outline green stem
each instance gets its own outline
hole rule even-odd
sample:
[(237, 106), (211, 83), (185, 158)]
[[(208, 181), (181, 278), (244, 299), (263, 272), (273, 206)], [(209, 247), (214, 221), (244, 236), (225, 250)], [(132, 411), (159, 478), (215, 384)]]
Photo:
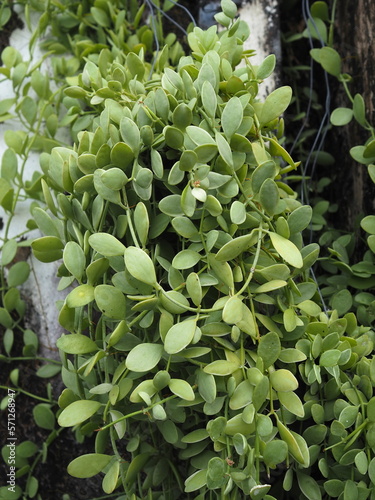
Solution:
[(58, 402), (57, 401), (44, 398), (37, 395), (31, 393), (23, 389), (19, 388), (13, 389), (9, 387), (0, 385), (0, 389), (2, 389), (6, 390), (10, 389), (15, 392), (24, 394), (37, 400), (51, 404), (55, 404)]
[(336, 12), (337, 0), (334, 0), (332, 6), (330, 24), (328, 38), (328, 46), (332, 47), (333, 46), (334, 26), (335, 16)]
[(258, 229), (259, 233), (258, 234), (258, 239), (256, 252), (255, 254), (253, 263), (248, 277), (246, 281), (242, 287), (235, 295), (236, 296), (240, 295), (243, 293), (250, 283), (253, 277), (260, 254), (261, 247), (262, 237), (263, 232), (262, 223), (261, 223)]
[(123, 461), (123, 460), (118, 450), (115, 437), (115, 430), (112, 426), (110, 429), (110, 437), (112, 448), (114, 452), (116, 457), (120, 464), (120, 470), (121, 480), (124, 490), (127, 494), (128, 495), (123, 468), (121, 465)]
[(122, 188), (122, 192), (124, 201), (124, 205), (123, 208), (125, 209), (128, 223), (128, 225), (133, 241), (134, 245), (138, 248), (141, 248), (137, 238), (131, 217), (131, 212), (128, 203), (125, 188)]
[(340, 441), (330, 446), (325, 448), (324, 451), (326, 451), (336, 447), (347, 442), (352, 438), (358, 434), (360, 434), (365, 427), (366, 427), (368, 423), (368, 419), (366, 418), (360, 426), (359, 426), (347, 436)]
[(142, 409), (123, 416), (116, 420), (98, 429), (98, 431), (101, 431), (111, 427), (120, 422), (127, 419), (137, 415), (146, 413), (150, 410), (157, 405), (162, 404), (177, 397), (177, 395), (173, 395), (168, 397), (154, 403), (150, 405), (146, 408), (142, 408)]
[(5, 359), (10, 362), (15, 361), (25, 361), (29, 360), (38, 361), (44, 361), (55, 364), (62, 365), (62, 362), (53, 359), (41, 357), (6, 357), (2, 358), (1, 359), (1, 360)]
[(178, 306), (188, 311), (199, 313), (207, 313), (217, 311), (223, 308), (225, 306), (223, 306), (219, 308), (215, 307), (206, 309), (198, 308), (191, 307), (186, 305), (179, 302), (174, 299), (169, 295), (167, 293), (160, 285), (158, 288), (161, 293), (163, 293), (166, 298), (173, 303)]

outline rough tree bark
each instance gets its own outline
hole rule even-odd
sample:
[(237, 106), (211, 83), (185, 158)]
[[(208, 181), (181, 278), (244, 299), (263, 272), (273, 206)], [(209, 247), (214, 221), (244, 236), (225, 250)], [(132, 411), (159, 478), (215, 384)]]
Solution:
[[(344, 61), (344, 71), (353, 76), (353, 81), (349, 84), (353, 95), (358, 92), (363, 96), (366, 106), (366, 116), (370, 123), (375, 124), (375, 2), (371, 0), (340, 0), (337, 4), (337, 11), (335, 31), (337, 43), (336, 47)], [(363, 214), (371, 214), (375, 212), (375, 191), (374, 186), (367, 173), (366, 167), (355, 162), (347, 152), (351, 147), (364, 143), (368, 137), (368, 133), (364, 130), (353, 120), (349, 125), (340, 129), (334, 128), (332, 135), (336, 150), (337, 168), (341, 170), (335, 190), (337, 198), (342, 201), (343, 197), (349, 203), (341, 203), (340, 222), (341, 227), (352, 230), (356, 227), (359, 216)], [(339, 91), (332, 105), (339, 106), (351, 106)]]

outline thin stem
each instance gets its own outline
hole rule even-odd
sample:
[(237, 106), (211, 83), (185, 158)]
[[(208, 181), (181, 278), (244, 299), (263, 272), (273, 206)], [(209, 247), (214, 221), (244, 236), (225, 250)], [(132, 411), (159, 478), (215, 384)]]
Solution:
[(51, 363), (57, 364), (62, 366), (62, 362), (60, 361), (48, 358), (40, 357), (3, 357), (5, 358), (0, 358), (1, 360), (5, 359), (8, 361), (24, 361), (28, 360), (39, 361), (45, 361)]
[(243, 293), (250, 283), (253, 277), (260, 254), (262, 238), (263, 231), (262, 227), (262, 223), (261, 223), (258, 229), (258, 239), (256, 252), (254, 258), (254, 259), (249, 275), (241, 289), (234, 295), (236, 296), (240, 295)]
[(0, 385), (0, 389), (8, 390), (9, 389), (17, 393), (21, 393), (40, 401), (45, 402), (51, 404), (56, 404), (57, 402), (58, 401), (47, 399), (42, 397), (31, 393), (23, 389), (18, 387), (16, 389), (8, 388), (10, 387)]
[(177, 395), (173, 395), (168, 397), (154, 403), (150, 405), (146, 408), (142, 408), (142, 409), (123, 416), (116, 420), (98, 429), (98, 431), (101, 431), (111, 427), (120, 422), (127, 419), (140, 414), (144, 414), (148, 412), (154, 407), (158, 405), (162, 404), (177, 397)]
[(141, 248), (137, 238), (131, 217), (131, 212), (128, 204), (125, 187), (123, 189), (122, 187), (122, 192), (125, 206), (124, 204), (123, 208), (125, 209), (129, 228), (133, 241), (134, 245), (139, 248)]

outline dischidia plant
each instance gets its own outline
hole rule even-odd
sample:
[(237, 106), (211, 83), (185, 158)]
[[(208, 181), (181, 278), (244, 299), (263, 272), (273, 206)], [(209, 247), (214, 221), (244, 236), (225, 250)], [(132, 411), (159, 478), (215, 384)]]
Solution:
[(287, 85), (272, 92), (262, 103), (257, 97), (259, 84), (274, 70), (275, 58), (270, 54), (259, 67), (251, 64), (252, 51), (244, 52), (243, 43), (249, 35), (247, 24), (236, 18), (236, 5), (230, 0), (222, 0), (222, 11), (216, 18), (225, 30), (194, 28), (188, 37), (191, 54), (181, 57), (174, 69), (167, 67), (168, 46), (162, 49), (154, 65), (145, 60), (142, 48), (126, 55), (106, 49), (90, 57), (82, 73), (66, 92), (75, 106), (96, 115), (90, 128), (79, 133), (75, 148), (59, 147), (41, 155), (45, 196), (51, 215), (39, 208), (36, 222), (46, 235), (32, 243), (34, 253), (43, 263), (62, 258), (60, 289), (73, 285), (61, 307), (58, 320), (67, 332), (57, 340), (63, 363), (62, 376), (65, 387), (59, 399), (58, 425), (73, 428), (78, 440), (95, 433), (95, 451), (72, 459), (68, 467), (69, 474), (84, 479), (101, 473), (104, 493), (119, 493), (121, 499), (268, 499), (375, 498), (375, 397), (375, 361), (368, 356), (373, 350), (374, 331), (357, 325), (354, 313), (341, 317), (325, 308), (309, 270), (320, 254), (318, 244), (304, 245), (301, 232), (311, 223), (312, 207), (300, 203), (287, 181), (287, 174), (299, 167), (282, 146), (283, 115), (293, 95)]

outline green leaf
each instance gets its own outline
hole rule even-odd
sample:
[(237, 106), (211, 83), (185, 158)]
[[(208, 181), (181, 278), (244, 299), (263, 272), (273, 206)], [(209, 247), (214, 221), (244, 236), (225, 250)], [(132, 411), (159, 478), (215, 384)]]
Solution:
[(116, 488), (117, 482), (119, 476), (120, 468), (120, 463), (117, 459), (106, 473), (103, 479), (102, 483), (103, 491), (108, 494), (111, 494), (114, 490)]
[(232, 204), (230, 210), (230, 215), (231, 221), (235, 224), (239, 225), (246, 221), (246, 210), (245, 205), (241, 202), (237, 200), (235, 200)]
[(228, 299), (223, 309), (222, 315), (223, 321), (229, 324), (235, 324), (242, 320), (243, 316), (243, 305), (242, 300), (237, 297), (238, 296), (233, 296)]
[(329, 367), (336, 366), (339, 360), (341, 355), (341, 351), (337, 349), (331, 349), (327, 351), (326, 351), (321, 354), (319, 362), (320, 366)]
[(8, 287), (16, 287), (24, 283), (28, 279), (30, 272), (30, 268), (29, 264), (25, 261), (21, 261), (12, 265), (12, 266), (9, 270), (7, 281)]
[(362, 96), (362, 95), (357, 93), (354, 97), (353, 105), (353, 109), (354, 117), (359, 124), (363, 126), (367, 125), (366, 124), (366, 113), (364, 100)]
[(355, 457), (355, 464), (360, 474), (366, 474), (368, 470), (368, 460), (365, 450), (361, 450)]
[(242, 306), (242, 316), (241, 320), (237, 321), (236, 326), (242, 330), (242, 331), (251, 336), (254, 338), (257, 336), (257, 330), (253, 314), (252, 313), (248, 307), (244, 304)]
[(163, 351), (163, 346), (160, 344), (143, 343), (134, 347), (128, 354), (126, 360), (126, 367), (130, 370), (134, 372), (147, 372), (153, 369), (157, 365), (161, 358)]
[(237, 13), (237, 7), (235, 3), (231, 0), (221, 0), (221, 8), (224, 14), (230, 18), (230, 19), (234, 19)]
[[(367, 414), (368, 418), (371, 422), (375, 422), (375, 397), (372, 397), (369, 401), (367, 405)], [(375, 365), (375, 362), (373, 361), (372, 362), (372, 366)], [(375, 358), (372, 359), (374, 360)], [(372, 377), (371, 378), (372, 380)]]
[(275, 279), (276, 280), (271, 280), (258, 287), (254, 290), (254, 293), (265, 293), (279, 289), (284, 287), (288, 284), (285, 280)]
[(196, 273), (190, 273), (187, 278), (186, 281), (186, 289), (195, 306), (197, 306), (198, 307), (201, 303), (203, 295), (202, 292), (202, 287), (200, 282), (199, 275)]
[(206, 373), (202, 370), (199, 370), (197, 376), (198, 392), (207, 403), (213, 403), (216, 397), (217, 393), (216, 382), (214, 376), (211, 374)]
[(243, 408), (252, 402), (253, 392), (253, 387), (248, 380), (244, 380), (237, 386), (234, 392), (229, 401), (229, 407), (233, 410), (237, 410)]
[(375, 140), (372, 140), (367, 144), (363, 153), (364, 158), (371, 158), (371, 159), (375, 157)]
[(8, 148), (4, 152), (2, 156), (1, 167), (1, 176), (7, 181), (11, 183), (15, 178), (17, 174), (18, 161), (16, 154), (13, 149)]
[(104, 284), (95, 287), (94, 291), (94, 295), (96, 303), (99, 309), (103, 314), (109, 318), (114, 319), (121, 320), (125, 319), (126, 313), (126, 302), (125, 297), (121, 290), (113, 286)]
[(223, 459), (218, 457), (214, 457), (209, 460), (207, 474), (207, 488), (212, 489), (220, 488), (226, 481), (225, 473), (226, 473), (227, 466)]
[[(110, 152), (110, 157), (111, 163), (120, 168), (124, 170), (129, 166), (134, 159), (134, 153), (129, 145), (122, 142), (117, 142), (113, 147)], [(101, 151), (102, 155), (105, 150), (104, 150)], [(98, 155), (96, 161), (98, 163)]]
[(51, 409), (50, 405), (42, 403), (34, 406), (33, 411), (33, 417), (36, 424), (41, 428), (49, 430), (53, 430), (55, 426), (55, 417), (54, 413)]
[(281, 344), (280, 339), (277, 333), (273, 332), (270, 332), (265, 335), (261, 336), (259, 343), (257, 352), (259, 357), (263, 360), (264, 369), (266, 369), (274, 363), (279, 357), (281, 350)]
[[(61, 427), (69, 427), (74, 426), (83, 422), (95, 414), (99, 409), (102, 405), (99, 401), (85, 400), (80, 400), (72, 403), (64, 409), (61, 413), (58, 418), (58, 422)], [(91, 476), (81, 476), (84, 477), (92, 477)]]
[(100, 232), (91, 235), (88, 240), (90, 245), (95, 251), (99, 253), (105, 257), (111, 257), (120, 255), (124, 255), (125, 247), (118, 239), (111, 235), (106, 233), (100, 233)]
[(138, 280), (149, 285), (156, 286), (157, 282), (154, 264), (151, 259), (146, 252), (136, 247), (131, 246), (125, 249), (125, 264), (127, 269), (132, 276)]
[(134, 223), (140, 242), (143, 247), (146, 245), (148, 237), (149, 227), (150, 226), (148, 212), (146, 207), (144, 203), (140, 202), (136, 205), (134, 212)]
[(355, 422), (358, 415), (359, 407), (357, 406), (350, 406), (350, 405), (343, 408), (343, 409), (340, 413), (338, 420), (343, 425), (345, 429), (351, 427), (354, 423)]
[(262, 80), (266, 78), (272, 74), (275, 68), (276, 62), (276, 57), (274, 54), (270, 54), (265, 58), (257, 69), (256, 73), (257, 77), (257, 78)]
[(165, 351), (169, 354), (175, 354), (181, 351), (191, 343), (194, 337), (196, 329), (196, 319), (192, 319), (184, 321), (175, 324), (169, 329), (164, 340), (164, 347)]
[(298, 387), (298, 381), (291, 371), (284, 369), (280, 369), (274, 371), (270, 373), (270, 381), (273, 387), (276, 391), (283, 392), (295, 391)]
[(181, 399), (189, 401), (194, 401), (195, 397), (194, 391), (188, 382), (184, 380), (180, 379), (172, 378), (169, 382), (168, 386), (172, 393), (180, 397)]
[(95, 7), (91, 7), (90, 11), (95, 21), (98, 25), (102, 27), (107, 28), (110, 26), (110, 20), (107, 14), (103, 9)]
[(240, 364), (236, 362), (223, 360), (216, 360), (209, 364), (204, 367), (204, 372), (210, 374), (220, 376), (225, 376), (230, 375), (237, 370), (240, 366)]
[(291, 235), (292, 234), (298, 233), (306, 228), (309, 224), (311, 220), (313, 212), (311, 206), (308, 205), (304, 205), (292, 211), (287, 220)]
[(351, 308), (353, 304), (353, 297), (349, 290), (343, 289), (333, 295), (331, 301), (332, 308), (337, 310), (339, 315), (343, 315), (348, 312)]
[(126, 472), (125, 478), (125, 482), (130, 485), (134, 483), (139, 472), (143, 470), (144, 467), (150, 458), (151, 454), (144, 452), (146, 453), (141, 453), (133, 458)]
[[(193, 114), (189, 106), (185, 103), (181, 103), (174, 109), (173, 113), (172, 118), (174, 125), (181, 129), (185, 129), (189, 125), (191, 124), (193, 118)], [(213, 106), (213, 111), (215, 111), (215, 102), (210, 102)]]
[(308, 467), (310, 462), (309, 453), (306, 442), (303, 438), (294, 432), (289, 430), (278, 418), (277, 425), (280, 436), (286, 443), (288, 447), (289, 452), (293, 457), (296, 461), (304, 467)]
[(125, 185), (127, 183), (128, 179), (125, 173), (120, 168), (114, 167), (101, 173), (101, 180), (106, 187), (113, 190), (118, 190), (122, 189)]
[(68, 335), (63, 335), (57, 340), (56, 344), (59, 349), (68, 354), (76, 354), (76, 355), (88, 353), (99, 350), (96, 344), (93, 340), (86, 336), (81, 334), (70, 334)]
[[(205, 111), (211, 118), (214, 118), (216, 114), (217, 102), (217, 95), (213, 87), (210, 82), (206, 80), (202, 85), (201, 94), (202, 103)], [(188, 126), (191, 122), (187, 124)]]
[(181, 207), (183, 211), (183, 212), (186, 216), (191, 217), (193, 216), (196, 208), (196, 199), (193, 195), (192, 193), (192, 189), (189, 184), (187, 184), (182, 192), (180, 200), (181, 200)]
[(324, 488), (328, 495), (331, 497), (337, 498), (338, 497), (343, 493), (344, 489), (344, 482), (340, 480), (336, 479), (331, 479), (329, 480), (324, 482)]
[[(137, 157), (140, 147), (141, 139), (140, 132), (138, 127), (134, 121), (127, 117), (123, 117), (120, 122), (120, 133), (123, 140), (131, 149)], [(134, 56), (138, 57), (134, 53), (130, 53), (129, 56), (133, 57)]]
[(265, 180), (269, 178), (272, 179), (276, 176), (277, 171), (275, 162), (270, 160), (264, 162), (257, 167), (253, 173), (251, 177), (252, 189), (255, 194), (258, 193), (261, 187)]
[(284, 260), (289, 264), (297, 268), (301, 268), (303, 266), (303, 262), (301, 254), (296, 245), (289, 240), (281, 236), (276, 233), (270, 232), (269, 234), (273, 245), (275, 249)]
[(203, 470), (199, 470), (194, 473), (188, 477), (185, 481), (185, 487), (184, 492), (188, 493), (199, 490), (201, 488), (206, 485), (207, 479), (207, 470), (205, 469)]
[(234, 259), (247, 250), (257, 242), (258, 238), (258, 235), (255, 231), (250, 233), (236, 238), (224, 244), (218, 252), (215, 257), (219, 261), (228, 261)]
[(305, 414), (304, 408), (302, 402), (295, 392), (278, 392), (278, 397), (281, 404), (290, 412), (298, 417), (303, 418)]
[(336, 77), (340, 75), (341, 71), (341, 58), (338, 52), (334, 49), (330, 47), (326, 46), (319, 49), (311, 49), (310, 53), (313, 59), (322, 65), (323, 69), (328, 73)]
[(224, 133), (228, 141), (229, 141), (239, 128), (243, 119), (243, 108), (240, 100), (236, 95), (227, 102), (224, 109), (222, 113), (221, 122)]
[(226, 139), (219, 133), (217, 131), (215, 136), (218, 149), (219, 153), (226, 164), (232, 168), (234, 168), (233, 157), (232, 151), (230, 146)]
[(266, 464), (270, 467), (275, 468), (276, 465), (283, 462), (286, 459), (288, 451), (288, 447), (286, 443), (281, 440), (274, 439), (266, 443), (263, 453), (263, 458)]
[(28, 458), (36, 454), (38, 450), (38, 447), (34, 442), (30, 441), (24, 441), (18, 445), (17, 448), (17, 452), (21, 457)]
[(352, 119), (354, 114), (352, 109), (348, 108), (340, 107), (334, 110), (331, 115), (330, 120), (333, 125), (338, 126), (343, 126), (348, 124)]
[(92, 477), (101, 472), (109, 463), (113, 457), (109, 455), (102, 454), (96, 453), (91, 453), (89, 454), (81, 455), (69, 463), (67, 470), (70, 475), (74, 477), (81, 478), (87, 478)]
[(193, 443), (200, 442), (208, 438), (210, 436), (205, 428), (200, 428), (202, 429), (197, 429), (185, 435), (181, 440), (184, 443)]
[(130, 401), (133, 403), (138, 403), (145, 402), (145, 398), (144, 395), (146, 395), (148, 399), (152, 397), (156, 392), (157, 390), (154, 385), (152, 380), (143, 380), (133, 391), (129, 397)]
[(49, 378), (53, 377), (59, 373), (61, 372), (61, 365), (57, 364), (46, 364), (42, 366), (37, 370), (36, 375), (41, 378)]
[(277, 208), (280, 198), (279, 192), (278, 188), (276, 184), (272, 179), (268, 178), (263, 183), (260, 189), (259, 194), (259, 199), (261, 204), (265, 210), (269, 215), (273, 215), (277, 212)]
[(182, 154), (179, 161), (179, 168), (184, 171), (191, 171), (198, 161), (198, 157), (196, 152), (192, 150), (184, 150)]
[(39, 238), (35, 240), (31, 243), (31, 247), (33, 251), (36, 258), (42, 262), (47, 263), (52, 262), (61, 258), (63, 254), (63, 250), (64, 246), (62, 242), (59, 238), (52, 236), (44, 236), (46, 237)]
[(94, 300), (94, 287), (88, 284), (84, 284), (79, 286), (75, 288), (70, 292), (66, 298), (66, 303), (69, 308), (75, 308), (84, 306), (88, 304)]
[(18, 246), (17, 241), (14, 239), (10, 239), (4, 243), (1, 254), (1, 262), (2, 266), (7, 266), (13, 260), (16, 255)]
[(170, 126), (166, 126), (163, 131), (166, 143), (169, 148), (175, 149), (177, 150), (182, 148), (184, 141), (184, 136), (180, 129), (176, 127)]
[[(161, 179), (163, 176), (164, 169), (163, 165), (163, 161), (161, 156), (159, 152), (155, 149), (151, 147), (151, 154), (150, 152), (151, 160), (151, 166), (153, 171), (156, 178)], [(180, 160), (180, 165), (181, 163), (181, 158)]]
[(172, 266), (176, 269), (188, 269), (193, 267), (201, 260), (201, 255), (197, 252), (190, 250), (183, 250), (176, 254), (172, 261)]
[(82, 248), (75, 242), (71, 241), (66, 244), (63, 253), (63, 259), (65, 266), (72, 275), (79, 281), (80, 281), (84, 273), (85, 269), (86, 260), (84, 252)]
[(208, 132), (201, 128), (196, 126), (189, 126), (185, 129), (189, 137), (197, 146), (204, 145), (215, 145), (216, 147), (216, 143), (213, 138)]
[(296, 474), (297, 472), (297, 478), (298, 484), (303, 494), (310, 500), (321, 500), (322, 496), (321, 491), (318, 484), (312, 476), (303, 473), (297, 469)]
[(368, 469), (368, 474), (372, 483), (375, 484), (375, 458), (372, 458), (372, 459), (369, 464)]
[(297, 349), (293, 348), (288, 348), (281, 350), (281, 351), (279, 355), (279, 360), (283, 362), (284, 363), (294, 363), (298, 362), (303, 361), (306, 359), (306, 355), (301, 351)]
[(259, 119), (260, 125), (262, 127), (268, 123), (279, 117), (288, 107), (292, 97), (292, 91), (291, 87), (287, 86), (283, 86), (275, 90), (270, 94), (269, 94), (264, 103), (261, 111)]

